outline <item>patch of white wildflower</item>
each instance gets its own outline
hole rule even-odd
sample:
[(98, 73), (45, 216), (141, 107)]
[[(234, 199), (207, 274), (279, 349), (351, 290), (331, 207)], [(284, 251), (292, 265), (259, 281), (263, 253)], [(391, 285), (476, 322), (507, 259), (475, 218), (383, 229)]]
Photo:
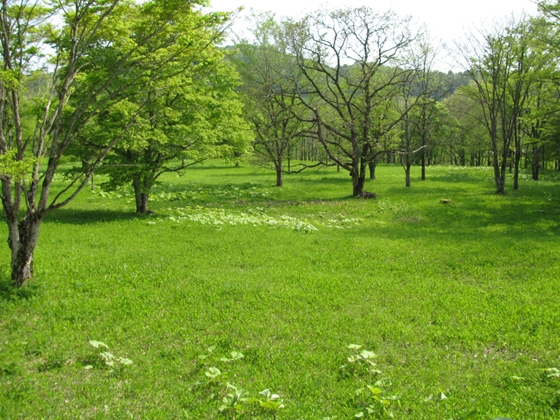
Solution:
[(328, 219), (324, 226), (331, 228), (339, 228), (337, 229), (350, 228), (358, 225), (364, 220), (361, 218), (349, 218), (342, 214), (337, 214), (334, 218)]
[[(172, 185), (167, 185), (164, 190), (161, 186), (154, 187), (150, 194), (150, 202), (166, 201), (170, 202), (175, 201), (185, 201), (217, 199), (231, 199), (254, 198), (268, 199), (274, 196), (272, 192), (258, 184), (252, 183), (245, 186), (239, 187), (229, 185), (212, 187), (204, 186), (190, 185), (184, 190), (175, 190)], [(133, 191), (129, 186), (125, 186), (113, 191), (105, 191), (101, 189), (92, 192), (93, 196), (112, 199), (129, 198), (131, 202), (134, 197)]]
[(285, 215), (274, 217), (265, 214), (263, 208), (259, 208), (249, 209), (245, 212), (234, 212), (223, 209), (213, 209), (196, 206), (176, 209), (167, 209), (171, 214), (168, 219), (177, 223), (182, 223), (186, 221), (208, 225), (212, 225), (219, 229), (225, 226), (247, 225), (258, 226), (266, 226), (293, 229), (294, 230), (309, 233), (316, 232), (318, 229), (312, 224), (304, 220), (300, 220), (294, 217)]

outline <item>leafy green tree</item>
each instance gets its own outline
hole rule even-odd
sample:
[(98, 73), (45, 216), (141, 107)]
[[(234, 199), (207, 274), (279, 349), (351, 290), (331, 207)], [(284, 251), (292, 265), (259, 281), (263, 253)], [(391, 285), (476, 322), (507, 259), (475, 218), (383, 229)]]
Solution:
[[(190, 10), (189, 14), (180, 14), (167, 32), (159, 35), (161, 39), (155, 41), (163, 44), (166, 38), (173, 38), (174, 43), (168, 45), (162, 53), (171, 59), (164, 67), (154, 67), (155, 62), (148, 61), (138, 71), (147, 75), (146, 84), (138, 87), (131, 101), (136, 109), (142, 103), (142, 109), (135, 116), (136, 125), (133, 130), (129, 130), (123, 140), (113, 148), (100, 168), (101, 172), (109, 175), (111, 180), (102, 186), (111, 189), (127, 184), (132, 184), (135, 194), (136, 212), (146, 214), (151, 190), (162, 173), (181, 172), (188, 167), (211, 158), (233, 159), (247, 152), (250, 140), (250, 130), (242, 115), (242, 105), (238, 93), (238, 76), (233, 67), (226, 59), (226, 51), (215, 46), (222, 40), (223, 26), (229, 17), (224, 13), (204, 14), (197, 10)], [(97, 118), (96, 123), (77, 146), (77, 152), (86, 167), (94, 162), (98, 146), (92, 139), (97, 139), (114, 129), (114, 124), (123, 119), (104, 115)]]
[(540, 1), (538, 4), (540, 15), (532, 19), (533, 46), (543, 60), (547, 59), (547, 64), (542, 67), (537, 75), (537, 79), (530, 93), (530, 105), (528, 114), (524, 117), (529, 143), (527, 147), (531, 151), (530, 158), (532, 169), (532, 179), (537, 180), (539, 176), (539, 170), (546, 162), (547, 154), (556, 160), (556, 166), (560, 171), (560, 138), (558, 134), (558, 116), (560, 109), (558, 100), (560, 89), (558, 73), (557, 58), (560, 52), (560, 3), (552, 1)]
[[(465, 157), (468, 157), (468, 161), (471, 166), (483, 166), (487, 165), (487, 160), (490, 155), (490, 146), (488, 138), (487, 130), (484, 125), (484, 120), (482, 110), (476, 101), (464, 92), (465, 88), (460, 88), (452, 95), (442, 102), (450, 114), (450, 118), (455, 122), (455, 126), (457, 130), (456, 135), (464, 150)], [(454, 147), (453, 143), (447, 142), (441, 142), (440, 147), (450, 151), (450, 155), (449, 164), (453, 164), (452, 153)]]
[[(42, 220), (52, 211), (69, 203), (88, 183), (94, 170), (100, 165), (117, 143), (125, 138), (148, 103), (136, 100), (139, 87), (159, 82), (167, 76), (164, 70), (175, 58), (168, 47), (176, 44), (172, 29), (177, 18), (205, 4), (203, 0), (152, 0), (138, 4), (116, 0), (64, 0), (53, 2), (38, 0), (1, 0), (0, 15), (0, 124), (1, 198), (8, 230), (8, 243), (12, 254), (11, 263), (12, 279), (15, 286), (23, 286), (33, 276), (33, 259)], [(87, 133), (98, 119), (111, 119), (110, 129), (95, 139), (98, 145), (96, 155), (60, 190), (52, 194), (53, 180), (70, 148)], [(22, 120), (22, 115), (28, 113), (21, 100), (26, 80), (41, 61), (48, 60), (49, 84), (37, 102), (33, 124), (27, 128)], [(161, 84), (160, 96), (175, 88)], [(49, 51), (41, 48), (46, 42), (50, 45)]]

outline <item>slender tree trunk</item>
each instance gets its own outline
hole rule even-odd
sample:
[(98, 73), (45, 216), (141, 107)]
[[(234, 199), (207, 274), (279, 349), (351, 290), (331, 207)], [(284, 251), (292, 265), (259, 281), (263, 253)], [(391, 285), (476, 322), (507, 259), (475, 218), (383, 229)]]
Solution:
[(136, 209), (136, 213), (142, 214), (146, 214), (148, 211), (148, 203), (150, 191), (149, 185), (146, 185), (146, 181), (145, 183), (138, 179), (134, 179), (133, 182), (133, 186), (135, 194)]
[(283, 176), (282, 167), (281, 165), (277, 165), (276, 168), (276, 186), (281, 187), (283, 186)]
[(405, 167), (405, 185), (406, 187), (410, 187), (411, 185), (411, 179), (410, 172), (411, 166), (408, 162)]
[(353, 165), (353, 169), (351, 173), (353, 181), (353, 196), (362, 196), (364, 193), (365, 182), (367, 170), (368, 162), (362, 157), (367, 155), (367, 145), (362, 150), (361, 156)]
[[(494, 176), (496, 188), (496, 193), (499, 194), (503, 194), (505, 191), (504, 179), (503, 179), (497, 152), (493, 153), (493, 158), (492, 160), (494, 172)], [(503, 173), (505, 177), (505, 161), (504, 163), (504, 168)]]
[(9, 237), (9, 244), (12, 252), (11, 269), (12, 273), (11, 275), (14, 286), (19, 287), (24, 286), (33, 276), (33, 263), (34, 253), (38, 240), (41, 222), (42, 219), (35, 215), (28, 215), (17, 224), (17, 229), (14, 229), (10, 222)]
[(425, 148), (421, 150), (421, 180), (426, 180), (426, 163)]
[(352, 175), (353, 187), (353, 196), (357, 197), (358, 196), (362, 196), (364, 192), (365, 180), (365, 176)]
[(496, 183), (496, 194), (505, 194), (505, 180), (507, 169), (507, 160), (508, 152), (504, 151), (502, 155), (502, 160), (501, 164), (498, 164), (498, 159), (496, 158), (494, 163), (495, 167), (495, 175), (497, 172)]
[(377, 179), (376, 178), (376, 169), (377, 163), (376, 159), (374, 159), (368, 163), (369, 171), (369, 178), (373, 180)]
[(513, 190), (517, 190), (519, 186), (519, 173), (521, 158), (521, 149), (520, 144), (516, 144), (516, 149), (514, 153), (514, 180)]
[(540, 158), (540, 147), (538, 146), (533, 146), (533, 150), (532, 169), (532, 180), (538, 180), (539, 176)]

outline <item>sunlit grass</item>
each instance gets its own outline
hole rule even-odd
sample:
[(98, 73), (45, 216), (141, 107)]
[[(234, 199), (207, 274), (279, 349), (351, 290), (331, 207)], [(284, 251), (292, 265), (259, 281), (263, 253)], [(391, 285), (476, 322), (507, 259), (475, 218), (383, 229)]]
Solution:
[[(36, 260), (37, 277), (33, 288), (19, 293), (7, 286), (9, 254), (6, 245), (1, 257), (4, 281), (0, 296), (0, 418), (218, 418), (233, 415), (219, 411), (228, 390), (223, 386), (208, 383), (207, 369), (214, 367), (229, 374), (228, 381), (256, 399), (265, 388), (281, 396), (284, 405), (277, 417), (291, 419), (352, 418), (372, 402), (355, 391), (380, 380), (383, 395), (400, 397), (388, 406), (396, 418), (461, 419), (476, 411), (472, 418), (560, 418), (560, 381), (542, 369), (560, 367), (560, 303), (558, 299), (560, 198), (555, 173), (546, 174), (550, 180), (537, 182), (522, 180), (520, 189), (499, 197), (493, 194), (492, 173), (486, 169), (430, 168), (426, 182), (413, 177), (412, 188), (405, 188), (402, 168), (379, 166), (377, 180), (368, 182), (366, 189), (380, 195), (375, 201), (350, 198), (350, 177), (331, 168), (286, 177), (284, 188), (274, 188), (274, 173), (245, 166), (233, 167), (214, 162), (188, 171), (184, 177), (167, 176), (154, 192), (150, 215), (136, 216), (130, 191), (126, 189), (109, 194), (86, 191), (69, 207), (51, 214), (43, 225)], [(348, 363), (351, 342), (375, 353), (378, 374), (340, 369)], [(113, 370), (99, 365), (86, 369), (98, 355), (87, 341), (104, 341), (115, 355), (129, 358), (134, 364)], [(272, 418), (273, 413), (247, 405), (247, 414), (238, 413), (236, 418)], [(219, 359), (240, 351), (245, 357), (228, 363)], [(298, 222), (309, 224), (317, 229), (294, 229)], [(216, 347), (211, 357), (201, 359), (211, 345)], [(281, 220), (296, 221), (284, 227)], [(447, 399), (437, 400), (442, 391)]]

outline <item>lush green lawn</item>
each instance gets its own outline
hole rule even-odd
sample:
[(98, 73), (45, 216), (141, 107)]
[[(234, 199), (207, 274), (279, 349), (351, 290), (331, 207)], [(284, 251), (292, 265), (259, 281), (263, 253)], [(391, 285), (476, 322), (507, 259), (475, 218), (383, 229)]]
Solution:
[[(558, 180), (522, 181), (520, 191), (494, 196), (490, 170), (482, 169), (429, 168), (426, 182), (413, 178), (412, 188), (405, 189), (401, 167), (379, 167), (378, 178), (365, 188), (380, 195), (376, 201), (348, 198), (351, 188), (349, 175), (326, 168), (288, 177), (282, 190), (273, 186), (275, 174), (254, 168), (221, 166), (217, 163), (189, 170), (185, 177), (168, 176), (154, 194), (153, 215), (136, 216), (127, 191), (104, 195), (85, 191), (73, 205), (52, 214), (43, 225), (36, 257), (36, 280), (32, 287), (19, 292), (8, 287), (8, 248), (4, 241), (1, 257), (3, 285), (0, 290), (0, 419), (77, 418), (151, 419), (272, 418), (275, 413), (253, 401), (243, 402), (243, 412), (219, 408), (234, 390), (226, 382), (246, 391), (245, 397), (267, 399), (258, 393), (266, 388), (280, 396), (285, 407), (278, 410), (278, 419), (352, 419), (358, 412), (380, 418), (392, 412), (395, 418), (445, 419), (510, 417), (514, 419), (560, 419), (560, 379), (544, 368), (560, 368), (560, 186)], [(115, 358), (126, 357), (134, 363), (106, 366), (89, 340), (106, 342)], [(364, 350), (374, 351), (377, 373), (368, 372), (366, 360), (348, 361), (348, 357)], [(219, 359), (232, 358), (232, 352), (241, 352), (245, 357), (230, 362)], [(359, 351), (348, 348), (349, 344), (364, 345)], [(355, 392), (371, 384), (373, 391)]]

